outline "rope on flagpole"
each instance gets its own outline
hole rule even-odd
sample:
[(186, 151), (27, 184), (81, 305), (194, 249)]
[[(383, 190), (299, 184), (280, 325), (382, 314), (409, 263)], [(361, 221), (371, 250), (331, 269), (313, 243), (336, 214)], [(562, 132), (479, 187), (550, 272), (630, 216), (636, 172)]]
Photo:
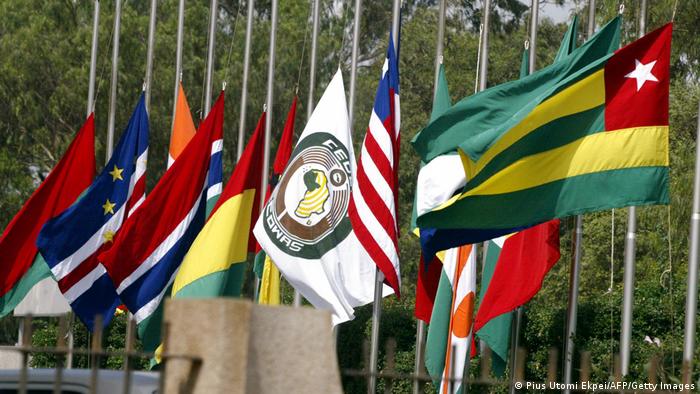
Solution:
[[(94, 97), (92, 110), (94, 113), (95, 109), (96, 103), (98, 99), (104, 77), (104, 75), (107, 65), (107, 61), (103, 60), (103, 63), (101, 69), (99, 78), (97, 82), (97, 86), (95, 90), (95, 97)], [(110, 35), (107, 49), (106, 53), (109, 53), (111, 51), (113, 39), (114, 29), (113, 22), (112, 27), (110, 31)], [(127, 5), (128, 0), (123, 2), (123, 7)]]
[(237, 8), (235, 16), (233, 29), (231, 39), (231, 43), (229, 47), (226, 64), (224, 78), (223, 80), (225, 85), (227, 80), (230, 68), (230, 64), (232, 52), (234, 46), (235, 38), (237, 27), (238, 20), (239, 18), (242, 1), (240, 1)]
[[(663, 278), (665, 274), (668, 274), (668, 296), (671, 321), (671, 332), (675, 334), (675, 308), (673, 290), (674, 286), (673, 277), (672, 240), (671, 215), (671, 204), (669, 204), (667, 208), (667, 236), (668, 258), (668, 268), (662, 272), (660, 279), (661, 284), (663, 287)], [(671, 346), (672, 376), (675, 376), (675, 346)]]
[[(308, 23), (305, 29), (301, 55), (300, 57), (298, 69), (298, 76), (295, 87), (295, 95), (298, 94), (298, 91), (303, 63), (307, 41), (309, 28), (309, 24)], [(314, 4), (312, 0), (309, 5), (309, 12), (306, 19), (307, 23), (309, 21)]]
[(678, 4), (678, 0), (676, 0), (674, 4), (673, 10), (672, 13), (671, 22), (674, 22), (677, 10)]
[(346, 7), (344, 7), (343, 14), (341, 26), (342, 26), (342, 35), (341, 42), (339, 50), (338, 59), (338, 63), (339, 67), (342, 65), (343, 51), (346, 36), (345, 31), (347, 24), (348, 10), (350, 7), (349, 5)]

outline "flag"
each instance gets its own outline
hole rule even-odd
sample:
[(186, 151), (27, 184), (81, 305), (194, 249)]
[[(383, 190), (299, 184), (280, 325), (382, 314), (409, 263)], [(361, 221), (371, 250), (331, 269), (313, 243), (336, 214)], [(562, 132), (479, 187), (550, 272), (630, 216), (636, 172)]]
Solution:
[(488, 287), (481, 301), (475, 320), (474, 329), (476, 333), (488, 322), (495, 317), (514, 310), (518, 307), (525, 304), (538, 292), (541, 287), (545, 276), (560, 257), (559, 244), (559, 220), (553, 220), (524, 230), (505, 239)]
[[(631, 205), (668, 204), (668, 105), (670, 45), (672, 28), (670, 23), (610, 55), (597, 60), (555, 86), (546, 99), (524, 116), (521, 122), (483, 134), (481, 149), (467, 139), (460, 144), (469, 172), (473, 174), (462, 193), (436, 209), (418, 218), (419, 225), (450, 228), (503, 228), (543, 222), (555, 218)], [(582, 60), (577, 50), (564, 61), (555, 63), (552, 67)], [(429, 126), (440, 123), (449, 113)], [(488, 134), (497, 139), (487, 141)], [(482, 154), (476, 155), (477, 150), (484, 150)]]
[(392, 287), (397, 296), (400, 296), (400, 272), (398, 250), (397, 200), (398, 196), (398, 166), (400, 135), (400, 111), (398, 58), (395, 53), (392, 34), (390, 34), (387, 52), (372, 112), (356, 169), (348, 212), (355, 233), (365, 251), (384, 275), (386, 283)]
[(145, 176), (148, 151), (149, 122), (142, 94), (125, 130), (105, 167), (77, 203), (47, 222), (42, 229), (37, 240), (37, 246), (57, 281), (60, 289), (79, 318), (92, 330), (95, 316), (101, 315), (105, 326), (109, 323), (119, 302), (114, 286), (97, 256), (104, 251), (110, 249), (125, 219), (134, 212), (143, 200), (145, 189)]
[[(347, 213), (355, 164), (342, 75), (339, 69), (326, 89), (308, 122), (293, 151), (290, 161), (286, 168), (255, 226), (254, 233), (262, 248), (276, 264), (289, 283), (315, 307), (331, 311), (333, 323), (337, 324), (353, 318), (353, 308), (373, 301), (376, 266), (365, 253), (354, 233)], [(390, 293), (385, 285), (385, 294)]]
[(148, 322), (174, 279), (183, 257), (204, 223), (206, 198), (208, 186), (207, 175), (210, 171), (210, 157), (220, 151), (222, 143), (223, 111), (224, 100), (222, 92), (210, 113), (200, 126), (199, 130), (174, 163), (162, 177), (141, 207), (124, 225), (123, 230), (115, 237), (113, 247), (99, 256), (115, 285), (120, 298), (133, 314), (141, 337), (149, 326)]
[[(279, 271), (272, 261), (260, 248), (256, 243), (256, 253), (254, 270), (260, 281), (260, 288), (258, 294), (258, 302), (262, 304), (275, 305), (280, 305), (280, 276)], [(282, 135), (279, 143), (266, 193), (265, 202), (269, 200), (270, 196), (286, 166), (292, 153), (293, 145), (292, 143), (297, 103), (297, 97), (295, 96), (287, 116)]]
[(25, 203), (21, 209), (10, 222), (0, 236), (0, 300), (0, 317), (9, 313), (17, 306), (35, 284), (51, 275), (48, 267), (38, 252), (36, 241), (40, 231), (45, 222), (63, 211), (73, 204), (83, 191), (89, 187), (95, 175), (94, 130), (94, 115), (90, 114), (59, 162)]
[(168, 169), (181, 153), (195, 134), (196, 130), (182, 83), (182, 82), (178, 82), (178, 94), (170, 140), (168, 158)]
[[(578, 25), (578, 16), (574, 15), (572, 22), (570, 23), (564, 36), (554, 60), (555, 63), (562, 60), (572, 53), (576, 48), (577, 33)], [(520, 77), (520, 79), (529, 74), (529, 61), (526, 63), (522, 62)], [(529, 48), (524, 51), (524, 60), (526, 55), (529, 60)]]
[(439, 393), (462, 393), (461, 382), (469, 356), (469, 347), (473, 346), (472, 339), (472, 323), (475, 299), (476, 285), (476, 248), (472, 245), (466, 245), (446, 251), (443, 263), (443, 268), (435, 300), (435, 306), (428, 329), (426, 343), (425, 364), (430, 376), (439, 388)]
[[(414, 195), (414, 202), (411, 220), (411, 227), (416, 235), (420, 236), (420, 231), (416, 225), (416, 207), (419, 194), (423, 197), (436, 191), (446, 193), (442, 198), (431, 196), (427, 199), (441, 199), (440, 203), (448, 199), (466, 182), (459, 180), (464, 174), (457, 154), (440, 156), (440, 159), (433, 160), (427, 168), (425, 163), (421, 163), (421, 168), (418, 176), (420, 181), (416, 185), (416, 191)], [(430, 262), (425, 262), (425, 257), (422, 252), (419, 259), (418, 276), (416, 287), (416, 297), (414, 315), (429, 324), (432, 312), (437, 289), (442, 270), (442, 266), (438, 258), (433, 258)], [(452, 105), (444, 66), (441, 62), (438, 71), (438, 77), (431, 116), (431, 122), (447, 110)], [(452, 184), (457, 178), (457, 185)], [(445, 182), (452, 187), (446, 186)]]
[(263, 112), (257, 126), (233, 172), (227, 185), (207, 221), (193, 242), (183, 260), (173, 284), (172, 297), (179, 298), (207, 298), (223, 296), (240, 296), (243, 277), (242, 270), (231, 271), (231, 267), (238, 266), (243, 267), (249, 252), (253, 253), (255, 245), (254, 240), (251, 236), (252, 224), (257, 219), (260, 203), (260, 193), (264, 148), (265, 113)]

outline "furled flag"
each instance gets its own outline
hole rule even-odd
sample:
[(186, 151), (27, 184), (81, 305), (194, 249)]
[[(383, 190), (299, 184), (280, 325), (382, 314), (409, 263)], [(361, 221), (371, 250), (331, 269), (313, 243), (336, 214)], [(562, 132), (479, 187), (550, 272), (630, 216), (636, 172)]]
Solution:
[[(411, 225), (416, 235), (420, 236), (420, 231), (416, 225), (416, 200), (419, 193), (424, 194), (442, 190), (450, 190), (449, 195), (441, 196), (444, 202), (460, 187), (464, 185), (465, 181), (460, 181), (464, 174), (459, 157), (456, 153), (444, 155), (432, 161), (429, 166), (422, 162), (419, 176), (424, 182), (420, 187), (417, 183), (411, 221)], [(439, 259), (435, 258), (428, 262), (424, 261), (425, 256), (421, 253), (419, 262), (418, 277), (416, 286), (415, 317), (429, 324), (434, 304), (434, 301), (442, 269)], [(451, 107), (451, 103), (444, 65), (440, 62), (431, 117), (432, 121)], [(448, 187), (445, 183), (454, 185), (452, 187)], [(439, 180), (432, 185), (432, 180)], [(453, 183), (457, 180), (457, 184)]]
[(400, 272), (398, 250), (398, 229), (397, 216), (399, 140), (400, 136), (400, 114), (398, 58), (395, 53), (392, 34), (390, 33), (386, 58), (383, 67), (368, 128), (362, 146), (353, 183), (350, 203), (348, 211), (354, 231), (362, 246), (370, 257), (385, 276), (385, 282), (392, 287), (397, 296), (400, 296)]
[(224, 98), (222, 92), (208, 116), (202, 123), (198, 131), (171, 167), (167, 170), (141, 207), (125, 224), (123, 230), (114, 238), (114, 247), (99, 256), (115, 285), (120, 298), (134, 315), (140, 335), (149, 327), (147, 323), (174, 279), (183, 257), (204, 224), (206, 199), (208, 186), (207, 177), (210, 167), (210, 157), (220, 151), (222, 138)]
[(45, 222), (63, 211), (73, 204), (83, 191), (89, 187), (95, 175), (94, 130), (94, 115), (90, 114), (59, 162), (25, 203), (0, 236), (0, 290), (0, 317), (11, 312), (36, 283), (51, 276), (49, 269), (36, 246), (36, 241), (40, 231)]
[(446, 251), (443, 263), (443, 268), (435, 301), (435, 306), (428, 329), (426, 342), (425, 365), (432, 379), (439, 388), (439, 393), (449, 394), (462, 392), (461, 382), (470, 353), (469, 348), (472, 344), (472, 325), (476, 287), (476, 248), (472, 245), (466, 245)]
[[(478, 141), (470, 137), (462, 122), (451, 122), (462, 110), (458, 104), (428, 127), (426, 136), (434, 132), (452, 134), (458, 129), (465, 135), (458, 142), (468, 173), (473, 174), (462, 193), (436, 209), (418, 217), (418, 225), (447, 228), (505, 228), (541, 222), (560, 217), (632, 205), (668, 204), (668, 103), (670, 50), (672, 25), (668, 24), (608, 56), (595, 60), (586, 67), (569, 74), (551, 86), (527, 106), (532, 107), (505, 124), (479, 136)], [(548, 68), (566, 67), (585, 60), (586, 44), (565, 59)], [(522, 80), (549, 74), (544, 68)]]
[(192, 138), (194, 137), (196, 130), (184, 89), (181, 82), (179, 82), (177, 99), (169, 146), (168, 159), (168, 169), (181, 153)]
[[(524, 105), (535, 95), (534, 91), (540, 87), (541, 79), (534, 80), (522, 78), (523, 66), (528, 66), (526, 61), (521, 66), (521, 79), (493, 87), (460, 101), (456, 106), (471, 106), (473, 111), (463, 119), (467, 121), (475, 117), (480, 117), (490, 111), (490, 116), (482, 122), (478, 121), (469, 124), (469, 129), (475, 141), (493, 127), (498, 127), (514, 115)], [(455, 173), (455, 166), (450, 162), (447, 168), (443, 162), (452, 159), (450, 154), (456, 154), (458, 146), (445, 144), (440, 148), (441, 153), (429, 162), (428, 169), (435, 160), (436, 171), (426, 171), (418, 177), (415, 208), (419, 216), (443, 204), (466, 184), (467, 175), (463, 170), (457, 170), (460, 174)], [(432, 256), (438, 251), (460, 245), (499, 237), (526, 228), (534, 223), (506, 228), (443, 228), (437, 229), (425, 225), (421, 226), (421, 246), (425, 256)], [(619, 48), (619, 18), (604, 27), (586, 43), (587, 54), (591, 59), (601, 57)], [(570, 39), (575, 36), (576, 20), (569, 27), (560, 46), (559, 60), (565, 59), (564, 53), (572, 53), (575, 49), (575, 42)], [(587, 65), (584, 61), (571, 66), (579, 69)], [(424, 141), (434, 146), (446, 141)], [(501, 96), (513, 97), (507, 103)], [(416, 136), (415, 140), (422, 139)]]
[[(292, 286), (316, 308), (332, 311), (334, 325), (352, 319), (354, 307), (366, 304), (373, 300), (376, 266), (365, 253), (354, 233), (347, 213), (355, 165), (342, 75), (339, 69), (321, 98), (298, 141), (292, 155), (291, 159), (256, 224), (254, 234), (263, 249), (277, 265), (280, 271)], [(391, 290), (384, 286), (385, 295)]]
[(114, 286), (97, 256), (105, 250), (109, 250), (125, 219), (133, 213), (143, 200), (145, 189), (145, 175), (148, 150), (149, 123), (143, 93), (125, 130), (105, 167), (78, 202), (45, 224), (37, 240), (37, 245), (58, 283), (59, 287), (74, 311), (88, 328), (92, 331), (95, 315), (101, 315), (105, 326), (109, 323), (119, 302)]
[(265, 113), (263, 112), (257, 126), (246, 147), (217, 203), (202, 229), (192, 243), (183, 260), (172, 287), (172, 298), (204, 298), (224, 296), (239, 296), (243, 279), (243, 269), (232, 270), (233, 266), (243, 267), (249, 252), (254, 252), (255, 242), (251, 235), (252, 225), (258, 216), (260, 203), (260, 193), (264, 148)]
[[(256, 250), (254, 271), (260, 280), (260, 288), (258, 292), (258, 302), (262, 304), (275, 305), (280, 304), (280, 276), (279, 271), (276, 266), (268, 256), (261, 250)], [(276, 186), (288, 162), (292, 152), (293, 146), (292, 141), (293, 137), (297, 103), (297, 97), (295, 96), (287, 116), (283, 131), (277, 151), (266, 194), (265, 203), (269, 200), (273, 190)], [(260, 245), (256, 245), (258, 249)]]

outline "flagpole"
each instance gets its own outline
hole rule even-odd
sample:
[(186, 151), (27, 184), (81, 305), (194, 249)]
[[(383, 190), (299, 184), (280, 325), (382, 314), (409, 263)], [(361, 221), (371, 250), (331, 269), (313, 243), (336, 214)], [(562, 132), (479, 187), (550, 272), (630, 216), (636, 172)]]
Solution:
[(210, 5), (210, 16), (209, 33), (207, 57), (206, 80), (205, 90), (204, 111), (205, 116), (209, 113), (211, 106), (212, 87), (213, 77), (213, 66), (215, 55), (216, 24), (218, 7), (218, 0), (211, 0)]
[[(572, 240), (573, 242), (572, 247), (573, 253), (570, 268), (570, 284), (568, 302), (568, 312), (566, 330), (564, 369), (564, 383), (568, 385), (572, 380), (574, 350), (575, 346), (574, 339), (576, 333), (577, 321), (578, 299), (580, 278), (583, 228), (583, 216), (578, 214), (575, 218), (575, 228)], [(589, 14), (587, 32), (587, 37), (590, 39), (593, 35), (595, 27), (595, 0), (589, 0)], [(570, 389), (565, 389), (565, 393), (570, 393)]]
[(97, 56), (98, 46), (99, 24), (99, 17), (100, 7), (99, 0), (95, 0), (94, 3), (93, 26), (92, 36), (89, 81), (88, 88), (87, 111), (87, 117), (94, 111), (95, 82), (96, 78)]
[(178, 26), (176, 42), (176, 58), (175, 75), (174, 94), (171, 130), (174, 125), (179, 91), (179, 85), (182, 79), (182, 52), (184, 28), (184, 20), (185, 0), (179, 0), (178, 11)]
[[(360, 25), (362, 6), (362, 0), (355, 0), (354, 20), (351, 65), (349, 96), (349, 107), (348, 105), (350, 129), (352, 133), (354, 121), (354, 109), (356, 85), (358, 55), (359, 51), (359, 43)], [(340, 48), (340, 49), (342, 53), (342, 48)]]
[(152, 73), (155, 42), (155, 34), (157, 14), (157, 0), (151, 0), (151, 6), (149, 22), (147, 57), (145, 82), (145, 105), (147, 109), (150, 109), (150, 104), (152, 80)]
[[(700, 148), (700, 144), (696, 144), (696, 157), (694, 183), (694, 190), (693, 203), (690, 224), (690, 245), (688, 265), (688, 280), (686, 301), (685, 318), (684, 348), (682, 370), (682, 383), (687, 384), (691, 383), (695, 345), (697, 310), (698, 284), (698, 266), (700, 259)], [(700, 116), (698, 119), (697, 131), (698, 141), (700, 141)], [(700, 114), (700, 105), (699, 103), (698, 114)]]
[(246, 28), (246, 35), (244, 51), (243, 70), (241, 93), (240, 115), (239, 122), (237, 154), (237, 161), (239, 160), (243, 152), (244, 148), (247, 101), (248, 92), (247, 91), (249, 72), (250, 56), (252, 37), (252, 29), (254, 13), (254, 0), (248, 0), (248, 6)]
[[(312, 36), (310, 54), (309, 88), (307, 102), (307, 123), (313, 113), (314, 103), (314, 96), (316, 73), (317, 42), (318, 40), (320, 0), (313, 0), (312, 27)], [(300, 307), (302, 304), (302, 296), (295, 288), (294, 290), (293, 307)]]
[(122, 4), (121, 0), (116, 0), (115, 3), (114, 28), (112, 62), (111, 84), (108, 120), (107, 140), (106, 151), (106, 161), (109, 161), (113, 148), (116, 111), (117, 90), (118, 76), (119, 45), (120, 33), (120, 23)]
[[(623, 300), (622, 323), (620, 338), (620, 371), (622, 376), (626, 376), (629, 372), (631, 339), (634, 297), (635, 278), (636, 236), (637, 221), (636, 220), (636, 207), (632, 206), (628, 208), (628, 215), (627, 232), (625, 240), (624, 275), (624, 287)], [(643, 37), (645, 30), (647, 4), (647, 0), (642, 0), (640, 8), (639, 33), (639, 37)]]
[[(443, 61), (444, 35), (445, 26), (446, 0), (440, 0), (438, 12), (438, 25), (436, 46), (435, 69), (433, 100), (436, 98), (440, 66)], [(425, 348), (425, 333), (426, 325), (423, 320), (417, 318), (416, 341), (416, 345), (414, 365), (414, 375), (418, 376), (423, 372), (424, 366), (423, 360)], [(413, 394), (420, 394), (421, 381), (414, 378), (413, 385)]]

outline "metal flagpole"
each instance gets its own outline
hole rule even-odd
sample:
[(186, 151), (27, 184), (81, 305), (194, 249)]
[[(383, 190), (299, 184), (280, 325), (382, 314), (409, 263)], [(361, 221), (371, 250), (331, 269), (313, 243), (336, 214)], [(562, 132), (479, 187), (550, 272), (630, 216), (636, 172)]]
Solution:
[(115, 3), (114, 28), (112, 60), (112, 66), (111, 83), (109, 109), (108, 120), (108, 128), (106, 152), (106, 161), (109, 161), (113, 148), (116, 111), (117, 90), (118, 76), (119, 45), (120, 33), (120, 23), (122, 3), (121, 0), (116, 0)]
[(93, 26), (92, 36), (89, 81), (88, 89), (87, 110), (87, 117), (93, 112), (94, 108), (95, 83), (96, 75), (98, 42), (99, 28), (99, 17), (100, 7), (99, 0), (95, 0), (94, 3)]
[(247, 91), (249, 71), (251, 43), (253, 34), (252, 29), (254, 13), (254, 0), (248, 0), (248, 6), (246, 28), (246, 35), (244, 51), (243, 70), (241, 93), (240, 115), (238, 136), (237, 155), (237, 160), (239, 160), (243, 152), (245, 136), (245, 126), (247, 103)]
[(209, 31), (208, 50), (207, 59), (206, 78), (205, 93), (204, 112), (205, 116), (210, 112), (211, 105), (213, 70), (213, 66), (215, 55), (216, 22), (218, 12), (218, 0), (211, 0), (210, 7), (210, 20)]
[[(564, 383), (568, 385), (572, 380), (574, 349), (574, 337), (576, 332), (577, 322), (578, 298), (580, 277), (581, 263), (583, 227), (583, 216), (578, 214), (575, 218), (575, 229), (572, 239), (573, 243), (572, 246), (573, 254), (570, 269), (570, 285), (568, 301), (568, 310), (565, 345), (564, 374)], [(587, 37), (590, 39), (593, 35), (595, 27), (595, 0), (589, 0), (589, 14), (587, 32)], [(570, 393), (570, 389), (565, 389), (565, 393)]]
[(185, 0), (179, 0), (178, 13), (178, 26), (176, 42), (176, 56), (175, 79), (174, 91), (173, 112), (171, 130), (174, 125), (179, 91), (179, 85), (182, 79), (182, 51), (183, 45), (184, 23)]
[[(479, 84), (478, 91), (481, 91), (487, 88), (488, 68), (489, 36), (490, 16), (490, 12), (483, 12), (483, 18), (480, 53), (479, 60)], [(483, 6), (485, 11), (490, 9), (491, 0), (484, 0)]]
[(157, 0), (151, 0), (151, 6), (149, 22), (147, 57), (145, 84), (145, 103), (147, 110), (150, 109), (150, 103), (152, 80), (152, 73), (155, 44), (155, 36), (157, 13)]
[[(685, 318), (684, 346), (682, 372), (682, 382), (686, 384), (691, 383), (695, 345), (698, 289), (698, 266), (700, 259), (700, 144), (696, 145), (696, 160), (694, 182), (694, 193), (692, 210), (690, 224), (690, 247), (688, 265), (688, 280), (686, 301)], [(697, 130), (698, 141), (700, 141), (700, 118), (699, 116)], [(700, 114), (700, 105), (699, 103), (698, 114)]]
[(349, 99), (349, 107), (348, 105), (350, 129), (353, 130), (354, 118), (354, 109), (356, 85), (357, 69), (357, 65), (359, 50), (359, 43), (360, 25), (362, 6), (362, 0), (355, 0), (354, 20), (351, 65)]
[[(379, 334), (382, 309), (382, 293), (385, 277), (381, 270), (376, 269), (373, 309), (372, 328), (371, 335), (370, 360), (369, 371), (370, 375), (368, 379), (368, 393), (372, 394), (376, 392), (376, 388), (378, 367), (378, 360)], [(399, 48), (400, 11), (401, 0), (393, 0), (392, 28), (393, 42), (398, 54)], [(359, 23), (359, 15), (356, 15), (356, 23)], [(353, 40), (358, 40), (356, 35)]]
[[(627, 232), (625, 240), (624, 275), (624, 287), (623, 300), (622, 323), (620, 341), (620, 371), (622, 376), (626, 376), (629, 371), (632, 324), (635, 280), (636, 234), (636, 207), (632, 206), (628, 208), (628, 217)], [(642, 0), (640, 8), (639, 33), (639, 37), (644, 36), (646, 18), (647, 4), (647, 0)]]
[[(447, 0), (440, 0), (438, 14), (438, 24), (436, 48), (434, 85), (433, 100), (437, 93), (437, 89), (440, 65), (442, 64), (443, 55), (444, 39), (446, 4)], [(423, 372), (424, 366), (423, 360), (425, 347), (425, 335), (426, 323), (419, 318), (417, 322), (416, 339), (416, 345), (414, 367), (414, 375), (418, 376)], [(413, 382), (413, 394), (420, 394), (421, 383), (417, 378)]]
[[(318, 39), (319, 23), (320, 0), (313, 0), (312, 25), (312, 36), (310, 54), (309, 88), (307, 102), (307, 123), (312, 114), (314, 106), (314, 96), (316, 72), (317, 43)], [(295, 289), (294, 291), (293, 306), (299, 308), (302, 304), (302, 295)]]

